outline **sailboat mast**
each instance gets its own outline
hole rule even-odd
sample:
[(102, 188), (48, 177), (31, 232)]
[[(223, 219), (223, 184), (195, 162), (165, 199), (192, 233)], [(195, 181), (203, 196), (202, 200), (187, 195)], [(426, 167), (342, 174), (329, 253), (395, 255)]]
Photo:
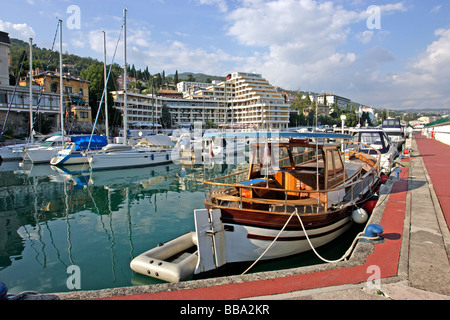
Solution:
[(59, 51), (60, 67), (60, 112), (61, 130), (62, 144), (64, 144), (64, 112), (63, 91), (63, 74), (62, 53), (62, 21), (60, 18), (59, 22), (60, 32), (60, 53)]
[(123, 115), (124, 135), (124, 143), (127, 144), (127, 92), (127, 57), (126, 52), (127, 54), (126, 45), (126, 16), (127, 10), (126, 7), (123, 11), (123, 18), (124, 38), (124, 49), (123, 47), (124, 53), (124, 104)]
[(33, 38), (29, 38), (30, 52), (30, 79), (29, 87), (30, 103), (29, 115), (30, 119), (30, 139), (32, 144), (34, 143), (33, 124), (33, 108), (32, 101), (33, 101), (32, 96), (32, 92), (33, 72), (33, 59), (32, 50), (33, 42)]
[(106, 35), (105, 31), (103, 31), (104, 39), (104, 80), (106, 92), (105, 93), (105, 120), (106, 134), (106, 138), (109, 144), (109, 130), (108, 111), (108, 103), (107, 96), (108, 98), (107, 87), (107, 67), (106, 62), (107, 64), (106, 57)]

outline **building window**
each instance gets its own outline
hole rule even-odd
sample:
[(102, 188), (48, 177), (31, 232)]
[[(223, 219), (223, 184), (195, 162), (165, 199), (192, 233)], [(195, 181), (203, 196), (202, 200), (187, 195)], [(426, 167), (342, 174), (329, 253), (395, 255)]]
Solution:
[(81, 119), (88, 119), (88, 112), (80, 112), (79, 114)]

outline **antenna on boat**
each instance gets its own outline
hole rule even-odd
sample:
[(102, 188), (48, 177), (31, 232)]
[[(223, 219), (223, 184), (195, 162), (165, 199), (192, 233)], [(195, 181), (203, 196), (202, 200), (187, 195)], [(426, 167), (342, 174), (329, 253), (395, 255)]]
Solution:
[(60, 60), (60, 96), (61, 112), (60, 116), (61, 126), (61, 131), (62, 143), (64, 146), (64, 113), (63, 84), (63, 74), (62, 53), (62, 21), (63, 20), (59, 19), (60, 35), (59, 34), (60, 42), (60, 48), (59, 52)]
[(123, 115), (124, 135), (124, 144), (127, 144), (127, 91), (127, 63), (126, 36), (126, 18), (127, 8), (124, 8), (123, 13), (123, 22), (124, 42), (123, 46), (124, 62), (124, 104)]
[(104, 81), (106, 94), (105, 95), (105, 126), (106, 130), (105, 135), (106, 133), (106, 138), (109, 144), (109, 129), (108, 112), (108, 108), (107, 89), (107, 84), (108, 80), (107, 73), (107, 67), (106, 62), (107, 64), (106, 55), (106, 33), (107, 32), (103, 31), (104, 39)]
[(32, 54), (33, 50), (32, 51), (33, 43), (33, 38), (29, 38), (30, 52), (30, 78), (29, 92), (30, 96), (30, 108), (29, 112), (30, 116), (30, 140), (32, 145), (34, 143), (33, 124), (33, 120), (32, 122), (33, 116), (33, 110), (32, 101), (33, 101), (32, 96), (32, 92), (33, 72), (33, 58)]

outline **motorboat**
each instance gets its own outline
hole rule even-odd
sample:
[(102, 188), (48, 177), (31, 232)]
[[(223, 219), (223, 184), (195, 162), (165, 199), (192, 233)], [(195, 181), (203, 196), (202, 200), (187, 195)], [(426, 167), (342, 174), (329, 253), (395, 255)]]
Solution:
[(401, 150), (403, 143), (404, 145), (405, 139), (405, 133), (403, 128), (400, 122), (400, 120), (396, 119), (387, 119), (382, 122), (382, 128), (393, 143), (396, 144), (398, 150)]
[(70, 141), (70, 137), (66, 137), (59, 135), (55, 136), (52, 136), (46, 139), (42, 145), (33, 146), (25, 148), (22, 152), (24, 153), (23, 158), (24, 161), (30, 161), (34, 164), (40, 164), (47, 163), (49, 164), (51, 159), (60, 151), (62, 150), (66, 142)]
[(50, 163), (52, 165), (64, 165), (87, 164), (88, 162), (87, 153), (90, 151), (94, 151), (99, 150), (108, 144), (108, 142), (105, 136), (97, 136), (84, 135), (80, 136), (74, 136), (70, 137), (70, 141), (66, 143), (65, 147), (58, 152), (55, 156), (51, 158)]
[[(255, 133), (258, 140), (250, 145), (252, 153), (249, 168), (236, 173), (203, 181), (205, 188), (205, 209), (195, 210), (194, 215), (196, 231), (194, 235), (190, 233), (175, 239), (167, 244), (167, 252), (163, 252), (165, 244), (156, 249), (144, 253), (133, 260), (130, 265), (134, 271), (168, 281), (181, 281), (186, 279), (186, 268), (190, 268), (195, 278), (218, 270), (224, 266), (230, 264), (283, 258), (316, 248), (331, 242), (348, 230), (355, 223), (366, 223), (369, 213), (361, 214), (364, 203), (373, 196), (380, 182), (379, 168), (380, 154), (375, 148), (375, 155), (355, 151), (348, 155), (346, 160), (339, 143), (331, 144), (311, 143), (311, 139), (317, 141), (350, 139), (350, 135), (318, 133), (264, 133), (265, 141), (261, 139), (260, 133)], [(179, 252), (173, 253), (174, 243), (179, 243)], [(197, 261), (195, 268), (191, 267), (193, 259)], [(178, 270), (178, 275), (173, 275), (174, 271)]]
[(221, 163), (234, 163), (234, 157), (239, 155), (242, 156), (246, 150), (249, 142), (245, 139), (238, 139), (225, 132), (217, 132), (214, 137), (204, 137), (199, 134), (185, 133), (181, 134), (177, 142), (174, 147), (173, 152), (172, 159), (176, 162), (187, 165), (214, 163), (218, 164)]
[(162, 135), (154, 135), (151, 139), (148, 137), (143, 139), (135, 145), (122, 144), (118, 143), (110, 144), (107, 145), (97, 152), (91, 152), (87, 154), (89, 164), (92, 170), (120, 169), (159, 165), (172, 162), (171, 157), (173, 141), (166, 135), (160, 134)]
[(22, 160), (25, 154), (24, 149), (28, 147), (37, 147), (39, 146), (43, 143), (41, 142), (37, 143), (20, 143), (9, 145), (4, 146), (0, 148), (0, 158), (4, 161), (11, 161)]
[(380, 161), (381, 171), (388, 175), (390, 174), (394, 166), (395, 159), (399, 156), (398, 152), (397, 145), (393, 142), (389, 138), (385, 130), (380, 128), (362, 128), (354, 131), (353, 142), (358, 142), (358, 144), (351, 144), (347, 146), (347, 151), (353, 150), (364, 153), (374, 155), (377, 153), (375, 149), (381, 154), (381, 163)]

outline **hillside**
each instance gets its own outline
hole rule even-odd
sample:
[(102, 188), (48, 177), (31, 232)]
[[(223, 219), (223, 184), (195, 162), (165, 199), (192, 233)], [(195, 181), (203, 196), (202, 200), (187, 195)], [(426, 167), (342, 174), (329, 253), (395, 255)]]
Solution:
[[(227, 78), (224, 76), (219, 76), (209, 75), (201, 73), (184, 72), (178, 74), (179, 81), (183, 80), (187, 80), (191, 75), (195, 80), (195, 82), (209, 83), (210, 81), (215, 80), (219, 80), (223, 81)], [(167, 76), (173, 79), (175, 75), (173, 74)]]
[[(46, 70), (54, 70), (59, 68), (59, 52), (44, 48), (40, 48), (35, 45), (33, 47), (33, 66), (36, 68), (42, 68)], [(24, 66), (20, 76), (24, 76), (27, 74), (29, 67), (29, 62), (28, 58), (29, 54), (29, 43), (17, 39), (11, 38), (11, 45), (10, 49), (12, 60), (12, 71), (15, 77), (17, 75), (22, 59), (22, 54), (25, 53), (27, 57), (24, 63)], [(71, 75), (79, 76), (83, 70), (94, 64), (99, 62), (98, 60), (88, 57), (80, 57), (76, 55), (65, 53), (63, 53), (63, 63), (74, 67), (70, 69)], [(64, 67), (65, 71), (67, 72), (69, 68)]]
[[(29, 69), (29, 63), (28, 59), (29, 51), (29, 43), (14, 38), (10, 38), (11, 44), (10, 50), (12, 58), (12, 68), (11, 72), (16, 76), (20, 67), (20, 66), (24, 52), (27, 56), (23, 68), (20, 76), (25, 76)], [(54, 70), (59, 68), (59, 53), (56, 51), (52, 52), (50, 49), (40, 48), (35, 45), (33, 47), (33, 66), (36, 68), (40, 67), (46, 70)], [(64, 71), (69, 72), (75, 76), (79, 76), (84, 70), (97, 63), (103, 63), (95, 59), (88, 57), (83, 57), (65, 52), (63, 56)], [(187, 80), (190, 74), (197, 82), (208, 82), (214, 80), (225, 80), (225, 77), (209, 75), (201, 73), (184, 72), (178, 74), (179, 81)], [(136, 70), (134, 65), (130, 65), (129, 74), (134, 76), (138, 79), (147, 82), (149, 77), (148, 73), (148, 67), (144, 70)], [(170, 74), (168, 78), (174, 79), (174, 74)]]

